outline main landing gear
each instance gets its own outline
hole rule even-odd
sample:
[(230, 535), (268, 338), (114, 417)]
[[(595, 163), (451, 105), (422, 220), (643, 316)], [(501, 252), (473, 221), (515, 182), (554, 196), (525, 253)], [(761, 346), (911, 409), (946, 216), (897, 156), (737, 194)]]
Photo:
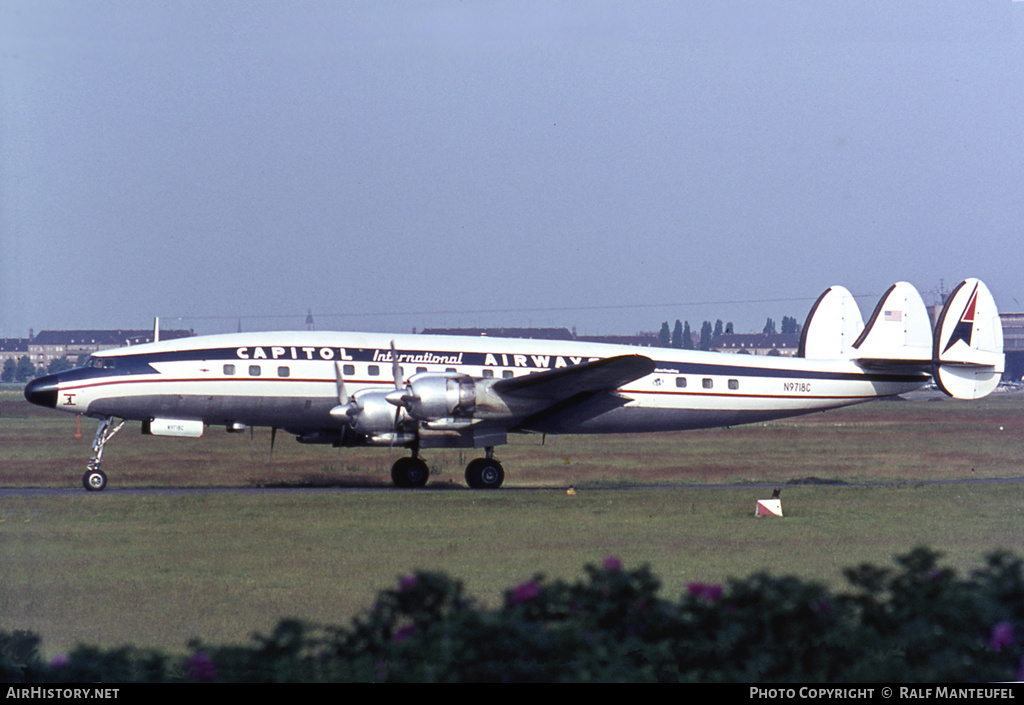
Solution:
[[(500, 462), (493, 458), (493, 447), (487, 447), (486, 452), (486, 457), (475, 459), (468, 464), (465, 473), (466, 482), (472, 489), (497, 489), (502, 485), (504, 478), (504, 469)], [(429, 477), (429, 469), (427, 465), (414, 450), (413, 456), (401, 458), (395, 462), (391, 469), (392, 479), (396, 487), (403, 488), (417, 488), (425, 486)]]
[(477, 489), (497, 489), (502, 485), (504, 478), (504, 469), (500, 462), (493, 458), (493, 447), (487, 447), (486, 452), (486, 457), (473, 460), (467, 466), (465, 473), (465, 479), (470, 488)]
[(93, 455), (88, 464), (87, 469), (82, 478), (84, 488), (89, 491), (100, 491), (104, 489), (107, 483), (106, 475), (100, 468), (105, 444), (123, 427), (125, 420), (115, 423), (115, 417), (105, 417), (98, 428), (92, 445)]

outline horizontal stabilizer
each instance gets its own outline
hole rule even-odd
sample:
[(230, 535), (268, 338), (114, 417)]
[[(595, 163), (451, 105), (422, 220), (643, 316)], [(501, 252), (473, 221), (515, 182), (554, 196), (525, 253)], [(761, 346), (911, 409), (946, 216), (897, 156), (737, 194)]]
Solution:
[(879, 301), (865, 328), (853, 345), (855, 350), (854, 359), (870, 364), (886, 364), (905, 365), (909, 363), (929, 364), (932, 358), (932, 331), (930, 319), (920, 294), (912, 285), (906, 282), (899, 282), (891, 286)]
[(833, 286), (824, 292), (814, 304), (802, 329), (798, 356), (809, 359), (847, 359), (853, 356), (853, 346), (864, 327), (863, 318), (856, 302), (848, 290), (841, 286)]
[(935, 368), (934, 377), (941, 389), (950, 396), (967, 399), (978, 399), (992, 392), (999, 383), (1004, 367), (1003, 340), (1002, 326), (994, 299), (985, 284), (977, 279), (967, 279), (955, 288), (946, 303), (936, 324), (932, 357)]

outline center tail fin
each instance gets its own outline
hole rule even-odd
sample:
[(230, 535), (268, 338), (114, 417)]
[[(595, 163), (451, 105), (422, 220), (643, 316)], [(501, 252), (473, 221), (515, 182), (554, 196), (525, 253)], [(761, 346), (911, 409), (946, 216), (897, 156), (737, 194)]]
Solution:
[(898, 282), (890, 287), (880, 299), (863, 331), (853, 345), (855, 352), (852, 358), (865, 365), (919, 365), (927, 368), (932, 360), (933, 337), (931, 323), (927, 310), (919, 293), (912, 285), (906, 282)]

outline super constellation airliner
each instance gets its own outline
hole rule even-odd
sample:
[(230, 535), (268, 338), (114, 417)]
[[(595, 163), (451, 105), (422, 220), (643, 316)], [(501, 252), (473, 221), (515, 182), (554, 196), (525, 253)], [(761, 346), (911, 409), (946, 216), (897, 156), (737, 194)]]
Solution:
[(919, 293), (907, 282), (896, 283), (884, 294), (866, 325), (851, 294), (843, 287), (829, 287), (814, 304), (803, 328), (797, 358), (780, 358), (592, 343), (470, 337), (328, 332), (269, 332), (216, 335), (164, 341), (95, 353), (85, 366), (35, 379), (24, 390), (31, 403), (100, 419), (83, 484), (90, 491), (102, 490), (108, 481), (100, 466), (105, 445), (127, 420), (141, 421), (144, 434), (199, 437), (209, 425), (235, 432), (257, 425), (294, 434), (299, 442), (410, 449), (391, 469), (394, 485), (422, 488), (430, 472), (420, 453), (423, 448), (483, 448), (483, 456), (468, 463), (464, 477), (471, 488), (500, 488), (506, 474), (493, 449), (506, 443), (510, 433), (581, 434), (669, 431), (751, 423), (830, 409), (911, 391), (933, 381), (951, 397), (980, 399), (997, 387), (1004, 365), (1002, 330), (993, 298), (984, 283), (970, 278), (956, 287), (933, 328)]

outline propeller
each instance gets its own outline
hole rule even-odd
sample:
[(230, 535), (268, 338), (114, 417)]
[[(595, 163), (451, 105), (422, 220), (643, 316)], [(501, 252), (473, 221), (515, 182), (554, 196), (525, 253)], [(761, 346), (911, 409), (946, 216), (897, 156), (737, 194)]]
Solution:
[(388, 402), (396, 406), (396, 410), (394, 420), (394, 426), (397, 431), (399, 427), (401, 414), (403, 407), (407, 406), (409, 401), (414, 398), (404, 385), (403, 375), (394, 339), (391, 343), (392, 370), (396, 390), (388, 394), (385, 397)]
[(338, 401), (338, 405), (332, 408), (329, 413), (331, 417), (346, 424), (351, 423), (358, 408), (357, 406), (349, 396), (345, 387), (341, 362), (335, 362), (336, 381)]
[(364, 403), (372, 403), (372, 399), (366, 396), (360, 401), (361, 395), (372, 394), (374, 398), (384, 400), (397, 406), (391, 427), (396, 431), (400, 430), (402, 409), (406, 406), (407, 400), (415, 397), (407, 397), (408, 392), (404, 386), (402, 371), (394, 340), (391, 344), (392, 367), (395, 389), (389, 392), (385, 390), (369, 390), (357, 391), (353, 396), (348, 393), (344, 381), (343, 366), (341, 362), (335, 361), (335, 373), (338, 403), (329, 412), (330, 416), (342, 425), (342, 434), (345, 434), (345, 427), (350, 425), (354, 427), (358, 417), (364, 412)]
[(400, 365), (395, 343), (393, 339), (390, 344), (393, 374), (396, 390), (399, 390), (403, 388), (403, 382), (402, 369)]

